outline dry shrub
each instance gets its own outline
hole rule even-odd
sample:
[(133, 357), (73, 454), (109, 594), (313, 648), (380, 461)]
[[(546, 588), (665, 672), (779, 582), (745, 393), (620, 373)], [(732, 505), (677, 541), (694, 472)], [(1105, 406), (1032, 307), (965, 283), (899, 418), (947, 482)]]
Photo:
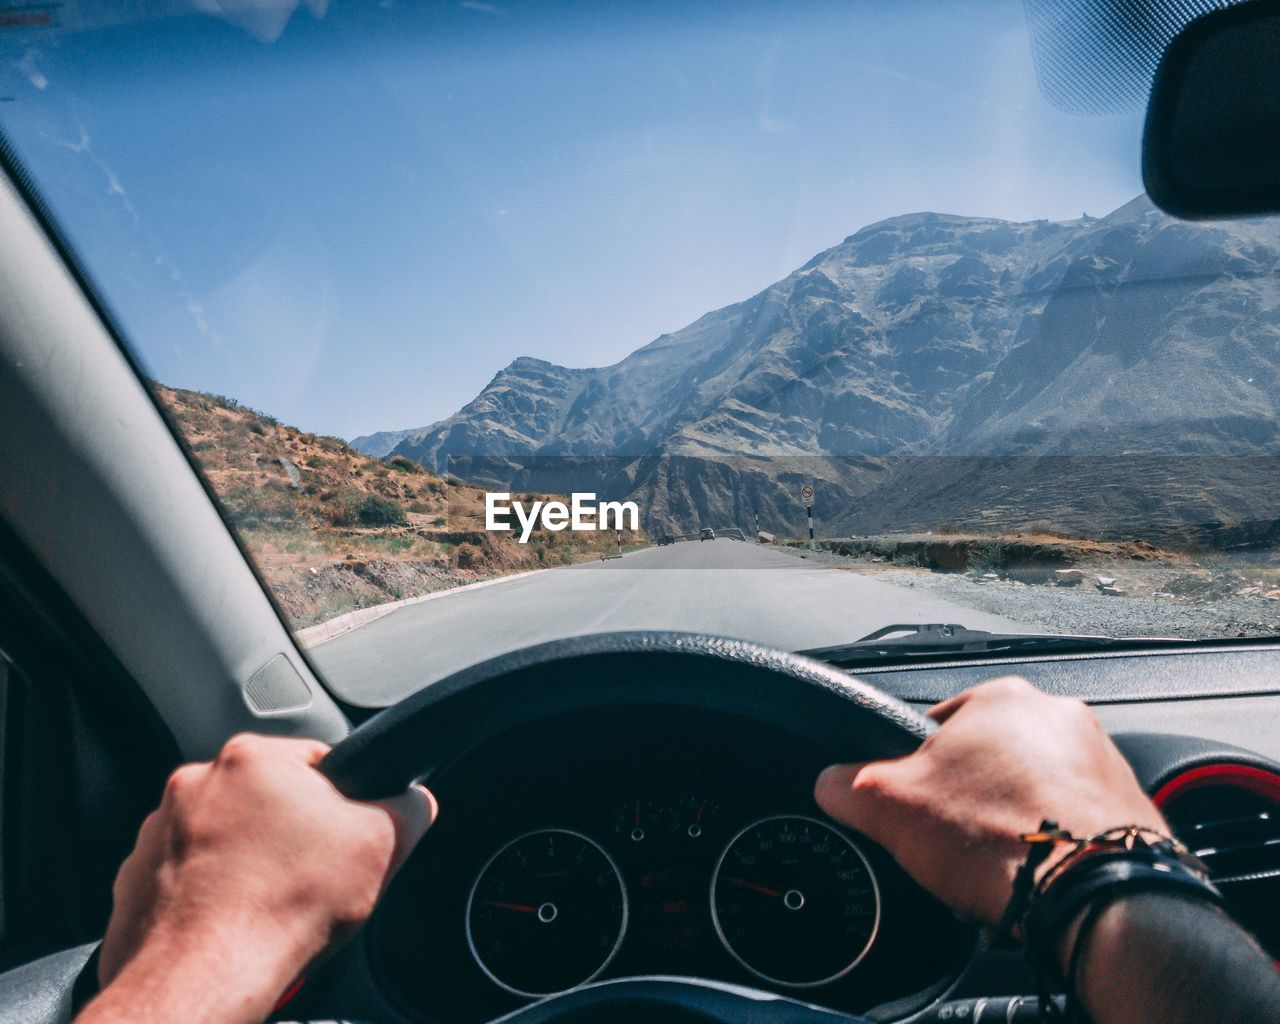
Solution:
[(1072, 537), (1072, 533), (1046, 520), (1035, 520), (1024, 525), (1019, 532), (1025, 534), (1047, 536), (1068, 539)]
[(464, 570), (470, 570), (476, 567), (479, 560), (479, 553), (474, 545), (464, 542), (458, 545), (454, 552), (454, 560), (457, 568)]

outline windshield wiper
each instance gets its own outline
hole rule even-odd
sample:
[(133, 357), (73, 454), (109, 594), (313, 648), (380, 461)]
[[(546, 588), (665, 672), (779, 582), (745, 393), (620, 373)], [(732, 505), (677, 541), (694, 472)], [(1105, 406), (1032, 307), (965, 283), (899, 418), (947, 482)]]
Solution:
[(1114, 637), (1103, 635), (1032, 633), (1000, 633), (970, 629), (961, 625), (937, 623), (890, 624), (852, 643), (805, 650), (798, 653), (841, 667), (871, 663), (876, 661), (952, 654), (1021, 651), (1051, 652), (1078, 651), (1102, 648), (1184, 645), (1194, 641), (1167, 637)]

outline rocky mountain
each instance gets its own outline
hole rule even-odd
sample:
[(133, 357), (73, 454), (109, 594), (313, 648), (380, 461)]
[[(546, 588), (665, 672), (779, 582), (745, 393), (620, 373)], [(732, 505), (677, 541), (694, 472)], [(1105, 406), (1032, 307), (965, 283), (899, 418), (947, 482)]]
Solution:
[(351, 448), (360, 453), (368, 456), (380, 458), (387, 455), (402, 441), (416, 432), (413, 428), (403, 430), (381, 431), (368, 435), (363, 435), (353, 438), (348, 442)]
[[(611, 367), (573, 370), (528, 357), (515, 360), (454, 416), (401, 438), (392, 451), (444, 472), (453, 460), (474, 478), (554, 490), (566, 475), (583, 475), (582, 456), (614, 460), (595, 474), (618, 492), (644, 497), (655, 516), (684, 522), (756, 513), (775, 527), (795, 522), (797, 480), (815, 478), (827, 499), (828, 521), (850, 530), (877, 509), (900, 508), (906, 478), (919, 507), (940, 515), (925, 493), (939, 463), (912, 463), (920, 455), (1020, 459), (1046, 473), (1045, 456), (1280, 456), (1280, 220), (1189, 224), (1166, 217), (1141, 196), (1103, 218), (1020, 223), (928, 213), (906, 215), (867, 226), (760, 293), (656, 340)], [(980, 516), (996, 500), (970, 465), (962, 488), (947, 474), (955, 518)], [(1080, 478), (1081, 497), (1051, 511), (1066, 519), (1096, 516), (1104, 503), (1088, 496), (1098, 483)], [(1022, 509), (1027, 518), (1040, 518), (1043, 508)], [(579, 458), (572, 472), (563, 457)]]

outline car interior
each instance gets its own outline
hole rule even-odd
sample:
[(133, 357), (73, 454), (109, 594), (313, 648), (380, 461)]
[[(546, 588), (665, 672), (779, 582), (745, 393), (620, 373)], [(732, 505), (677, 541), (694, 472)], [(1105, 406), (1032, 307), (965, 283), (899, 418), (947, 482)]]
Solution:
[[(887, 657), (852, 671), (810, 657), (697, 633), (622, 632), (567, 639), (489, 658), (381, 710), (349, 704), (325, 685), (267, 594), (252, 563), (15, 153), (6, 148), (0, 192), (0, 972), (0, 1022), (66, 1024), (95, 989), (91, 957), (111, 911), (111, 879), (176, 765), (209, 758), (238, 731), (316, 737), (335, 746), (320, 768), (348, 796), (376, 800), (423, 780), (439, 798), (441, 819), (392, 884), (368, 925), (277, 1009), (274, 1020), (479, 1024), (492, 1021), (980, 1021), (1037, 1019), (1033, 976), (1019, 953), (996, 949), (911, 880), (882, 849), (825, 819), (812, 800), (813, 779), (826, 764), (909, 754), (934, 728), (924, 710), (990, 677), (1013, 674), (1091, 705), (1179, 836), (1206, 862), (1236, 916), (1280, 963), (1280, 641), (1259, 638), (1114, 649)], [(1158, 70), (1143, 149), (1148, 190), (1156, 203), (1184, 218), (1280, 212), (1279, 4), (1257, 1), (1198, 19), (1176, 40)], [(522, 873), (570, 862), (556, 899), (584, 907), (574, 933), (548, 945), (536, 929), (561, 907), (519, 903)], [(802, 849), (806, 885), (780, 893), (739, 877), (744, 863), (760, 868), (784, 845)], [(817, 920), (824, 958), (803, 954), (815, 937), (790, 934), (786, 907), (824, 892), (830, 912)]]

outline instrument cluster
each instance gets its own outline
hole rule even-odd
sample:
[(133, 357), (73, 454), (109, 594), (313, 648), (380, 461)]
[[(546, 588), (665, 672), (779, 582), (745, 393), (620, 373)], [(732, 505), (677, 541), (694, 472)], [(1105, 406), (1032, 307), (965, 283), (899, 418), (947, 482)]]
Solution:
[(813, 781), (832, 754), (797, 746), (791, 737), (737, 723), (731, 733), (718, 722), (689, 717), (652, 723), (633, 713), (612, 732), (598, 720), (591, 723), (601, 743), (583, 745), (581, 724), (532, 732), (528, 743), (496, 742), (477, 760), (460, 763), (435, 787), (441, 817), (394, 882), (368, 929), (366, 946), (375, 978), (408, 1016), (441, 1024), (473, 1024), (592, 982), (657, 975), (693, 977), (747, 986), (856, 1014), (890, 1002), (908, 1010), (952, 978), (973, 950), (973, 933), (908, 878), (880, 846), (827, 820), (812, 802)]
[(515, 995), (534, 998), (557, 994), (597, 979), (620, 953), (629, 935), (636, 954), (693, 953), (713, 934), (725, 953), (760, 981), (788, 988), (808, 988), (829, 984), (856, 968), (874, 941), (881, 913), (876, 875), (855, 840), (830, 824), (809, 816), (777, 815), (751, 822), (720, 843), (719, 805), (709, 797), (695, 797), (669, 804), (628, 800), (612, 812), (609, 848), (582, 832), (558, 827), (536, 829), (509, 840), (486, 861), (472, 884), (466, 908), (467, 942), (476, 964), (496, 985)]

